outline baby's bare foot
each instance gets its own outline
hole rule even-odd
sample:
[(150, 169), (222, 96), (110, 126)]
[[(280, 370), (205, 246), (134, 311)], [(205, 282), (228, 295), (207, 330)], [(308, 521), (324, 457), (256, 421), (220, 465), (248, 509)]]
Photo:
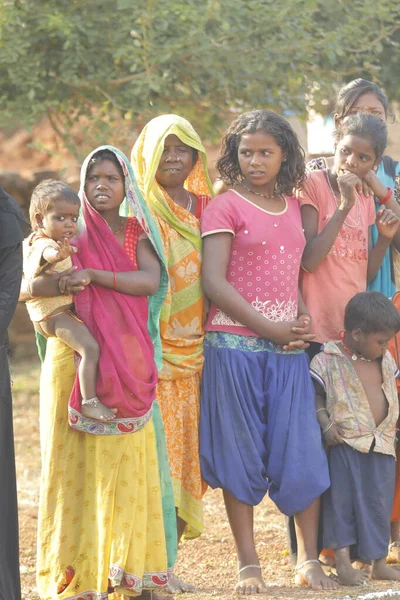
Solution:
[(337, 565), (337, 571), (339, 582), (343, 585), (353, 586), (364, 585), (367, 581), (368, 577), (368, 573), (363, 570), (354, 569), (351, 565)]
[(317, 590), (331, 590), (337, 588), (338, 584), (331, 578), (325, 574), (318, 560), (314, 560), (306, 561), (296, 567), (295, 583), (298, 585), (308, 586), (312, 589)]
[(256, 565), (250, 565), (239, 569), (239, 581), (235, 588), (235, 592), (240, 595), (264, 594), (269, 593), (264, 583), (261, 572), (261, 567)]
[(371, 573), (371, 579), (380, 580), (395, 580), (400, 581), (400, 571), (397, 569), (390, 566), (386, 564), (386, 559), (384, 558), (374, 561), (373, 561)]
[(101, 421), (109, 421), (115, 418), (115, 414), (117, 413), (117, 409), (110, 409), (108, 408), (98, 400), (96, 403), (87, 403), (87, 404), (82, 401), (81, 410), (82, 415), (88, 418)]

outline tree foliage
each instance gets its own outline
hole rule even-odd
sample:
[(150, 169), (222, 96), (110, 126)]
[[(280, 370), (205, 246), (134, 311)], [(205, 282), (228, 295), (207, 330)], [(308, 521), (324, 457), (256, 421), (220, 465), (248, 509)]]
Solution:
[(31, 123), (47, 113), (55, 126), (64, 131), (82, 115), (95, 118), (97, 127), (104, 127), (121, 117), (139, 127), (148, 119), (162, 112), (177, 112), (193, 121), (203, 135), (216, 130), (226, 117), (227, 109), (239, 110), (259, 106), (302, 113), (305, 109), (305, 96), (311, 89), (319, 100), (333, 87), (358, 76), (365, 76), (385, 85), (392, 98), (400, 97), (400, 80), (395, 76), (400, 52), (400, 4), (397, 0), (298, 0), (124, 0), (3, 0), (0, 9), (0, 123)]

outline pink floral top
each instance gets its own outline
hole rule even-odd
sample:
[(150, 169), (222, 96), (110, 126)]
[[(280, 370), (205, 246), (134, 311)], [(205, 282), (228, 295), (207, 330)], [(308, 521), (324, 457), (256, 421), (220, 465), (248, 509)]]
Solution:
[[(232, 234), (231, 254), (226, 276), (229, 283), (259, 312), (266, 318), (274, 322), (296, 320), (298, 311), (298, 283), (301, 258), (305, 244), (298, 201), (293, 197), (285, 197), (286, 205), (281, 213), (271, 213), (257, 206), (232, 189), (214, 199), (204, 211), (201, 223), (202, 237), (222, 232), (228, 232)], [(211, 304), (205, 329), (209, 331), (222, 331), (247, 336), (258, 335), (226, 314), (215, 305)]]

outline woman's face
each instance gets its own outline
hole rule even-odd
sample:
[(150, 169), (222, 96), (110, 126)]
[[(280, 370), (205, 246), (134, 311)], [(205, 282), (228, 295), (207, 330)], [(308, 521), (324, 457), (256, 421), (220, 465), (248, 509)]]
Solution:
[(124, 199), (125, 195), (125, 186), (118, 167), (112, 161), (105, 159), (94, 163), (90, 168), (86, 176), (85, 191), (88, 200), (95, 210), (100, 213), (118, 208)]
[[(374, 117), (380, 119), (384, 122), (386, 122), (387, 116), (383, 105), (373, 92), (367, 92), (357, 98), (346, 115), (341, 120), (345, 120), (348, 116), (356, 114), (360, 112), (364, 113), (369, 114)], [(335, 122), (338, 123), (338, 115), (335, 115)]]
[(166, 137), (164, 144), (164, 148), (160, 160), (156, 174), (156, 179), (159, 184), (166, 189), (174, 187), (182, 186), (189, 175), (194, 165), (193, 149), (189, 146), (181, 141), (176, 135), (172, 134)]

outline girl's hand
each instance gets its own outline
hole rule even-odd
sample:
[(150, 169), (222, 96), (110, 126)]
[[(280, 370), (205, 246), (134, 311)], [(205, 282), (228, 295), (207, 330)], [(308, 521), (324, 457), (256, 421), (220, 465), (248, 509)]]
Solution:
[(378, 210), (376, 220), (376, 224), (378, 231), (379, 235), (384, 238), (391, 240), (395, 235), (398, 229), (400, 224), (400, 220), (394, 212), (389, 209), (383, 207)]
[[(371, 191), (370, 191), (369, 195), (374, 195), (380, 200), (384, 198), (387, 194), (387, 187), (382, 183), (373, 170), (370, 170), (364, 178), (363, 183), (366, 183), (368, 187)], [(364, 194), (364, 187), (363, 192)]]
[(338, 176), (337, 181), (341, 196), (340, 204), (339, 209), (346, 212), (350, 212), (354, 205), (357, 199), (358, 193), (362, 193), (362, 183), (359, 177), (353, 173), (349, 172), (345, 172), (344, 174)]
[(322, 435), (323, 439), (323, 440), (327, 446), (334, 446), (339, 444), (343, 444), (344, 442), (341, 432), (337, 425), (334, 422), (333, 424), (329, 429), (327, 432)]
[[(308, 342), (312, 341), (316, 336), (308, 333), (309, 324), (305, 325), (302, 319), (296, 321), (274, 323), (274, 332), (273, 336), (269, 335), (269, 339), (277, 345), (282, 346), (286, 349), (290, 345), (291, 348), (302, 349), (308, 347)], [(292, 343), (297, 342), (296, 345)]]

